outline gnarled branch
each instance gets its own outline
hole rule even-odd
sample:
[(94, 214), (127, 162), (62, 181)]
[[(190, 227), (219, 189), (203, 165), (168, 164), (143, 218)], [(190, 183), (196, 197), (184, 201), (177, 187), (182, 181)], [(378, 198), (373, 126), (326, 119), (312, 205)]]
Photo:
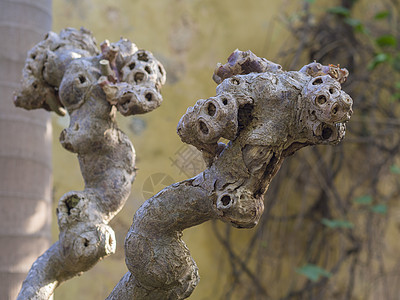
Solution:
[(29, 52), (23, 72), (22, 86), (15, 97), (15, 104), (26, 109), (44, 108), (62, 115), (68, 110), (71, 124), (60, 134), (60, 142), (65, 149), (77, 154), (85, 184), (84, 191), (71, 191), (60, 197), (57, 214), (60, 231), (59, 240), (34, 263), (22, 287), (18, 299), (48, 299), (60, 283), (90, 268), (104, 257), (115, 251), (115, 238), (113, 230), (107, 224), (121, 209), (129, 196), (135, 175), (135, 154), (132, 144), (126, 135), (118, 129), (115, 119), (117, 109), (124, 115), (148, 112), (158, 107), (162, 100), (160, 89), (165, 80), (165, 70), (150, 52), (138, 49), (134, 44), (124, 38), (112, 45), (107, 41), (101, 45), (101, 53), (97, 48), (95, 41), (90, 32), (84, 29), (78, 30), (70, 28), (62, 31), (59, 35), (51, 32)]
[[(201, 150), (208, 166), (206, 170), (193, 178), (171, 185), (146, 201), (135, 214), (133, 222), (125, 241), (127, 272), (107, 299), (183, 299), (189, 297), (199, 280), (198, 269), (181, 237), (184, 229), (212, 219), (220, 219), (239, 228), (250, 228), (256, 225), (264, 209), (264, 195), (272, 179), (279, 169), (285, 157), (308, 145), (325, 144), (337, 144), (345, 135), (345, 125), (352, 113), (352, 100), (341, 88), (340, 84), (347, 76), (347, 70), (332, 66), (325, 67), (314, 62), (298, 71), (283, 71), (278, 65), (256, 56), (250, 52), (235, 51), (230, 57), (226, 65), (219, 64), (214, 74), (214, 79), (218, 84), (217, 95), (206, 100), (200, 99), (194, 106), (189, 108), (178, 124), (178, 133), (183, 141), (191, 144)], [(227, 145), (218, 142), (221, 137), (231, 140)]]

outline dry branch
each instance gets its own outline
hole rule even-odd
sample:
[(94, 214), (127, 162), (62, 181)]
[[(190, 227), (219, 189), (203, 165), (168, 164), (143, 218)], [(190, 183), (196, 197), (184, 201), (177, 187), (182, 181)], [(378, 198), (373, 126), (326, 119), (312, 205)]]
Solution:
[(101, 46), (101, 53), (97, 48), (95, 41), (90, 32), (84, 29), (78, 30), (69, 28), (58, 34), (51, 32), (29, 52), (23, 72), (23, 81), (15, 99), (15, 105), (28, 109), (43, 108), (63, 115), (67, 109), (70, 117), (70, 125), (60, 134), (60, 142), (65, 149), (77, 154), (85, 184), (84, 191), (71, 191), (60, 197), (57, 214), (60, 231), (59, 240), (34, 263), (22, 287), (18, 299), (49, 299), (58, 285), (64, 281), (90, 268), (104, 257), (115, 251), (115, 238), (113, 230), (107, 224), (122, 208), (128, 198), (135, 175), (135, 154), (132, 144), (126, 135), (118, 129), (115, 119), (117, 109), (124, 115), (148, 112), (158, 107), (162, 100), (160, 89), (165, 80), (165, 70), (150, 52), (138, 49), (134, 44), (124, 38), (111, 45), (106, 41)]
[[(220, 219), (239, 228), (250, 228), (255, 226), (264, 211), (264, 195), (272, 179), (279, 169), (285, 157), (306, 146), (320, 144), (337, 144), (345, 135), (345, 125), (352, 113), (352, 100), (341, 88), (340, 83), (346, 80), (347, 70), (334, 66), (324, 66), (314, 63), (306, 66), (299, 71), (283, 71), (278, 65), (256, 56), (250, 52), (235, 51), (230, 57), (226, 65), (219, 64), (214, 74), (214, 79), (218, 84), (216, 96), (205, 100), (201, 99), (194, 106), (189, 108), (178, 124), (178, 133), (183, 141), (200, 149), (209, 168), (193, 178), (171, 185), (146, 201), (137, 211), (125, 241), (127, 272), (107, 299), (183, 299), (189, 297), (199, 280), (198, 269), (181, 237), (184, 229), (214, 219)], [(231, 140), (227, 145), (218, 142), (221, 137)]]

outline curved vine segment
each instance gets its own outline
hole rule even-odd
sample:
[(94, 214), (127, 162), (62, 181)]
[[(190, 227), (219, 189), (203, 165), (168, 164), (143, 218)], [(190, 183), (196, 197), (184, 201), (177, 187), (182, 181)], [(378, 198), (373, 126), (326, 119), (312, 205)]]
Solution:
[[(201, 151), (208, 165), (207, 169), (195, 177), (169, 186), (145, 202), (136, 213), (131, 227), (125, 240), (126, 262), (129, 271), (114, 288), (108, 299), (183, 299), (189, 296), (199, 281), (198, 269), (181, 237), (184, 229), (212, 219), (220, 219), (238, 228), (250, 228), (256, 226), (264, 209), (264, 195), (272, 179), (279, 169), (285, 157), (306, 146), (320, 144), (337, 144), (345, 135), (345, 125), (352, 113), (352, 100), (341, 88), (340, 84), (347, 75), (346, 70), (335, 67), (325, 67), (315, 63), (298, 71), (285, 72), (278, 65), (256, 56), (249, 51), (243, 52), (237, 50), (230, 57), (226, 65), (219, 64), (213, 76), (218, 84), (216, 97), (198, 101), (181, 119), (177, 129), (182, 141), (194, 145)], [(332, 68), (338, 68), (343, 76), (333, 76)], [(221, 137), (231, 140), (227, 145), (218, 142)]]
[(84, 29), (78, 30), (69, 28), (58, 34), (51, 32), (29, 52), (23, 72), (22, 86), (15, 96), (15, 104), (26, 109), (44, 108), (62, 115), (68, 110), (71, 124), (60, 134), (60, 142), (65, 149), (77, 154), (85, 184), (84, 191), (71, 191), (61, 197), (57, 210), (58, 223), (60, 229), (59, 240), (33, 264), (19, 294), (18, 299), (49, 299), (58, 285), (62, 282), (90, 268), (104, 257), (115, 251), (115, 235), (108, 223), (122, 208), (128, 198), (135, 175), (135, 154), (133, 146), (127, 136), (118, 129), (115, 118), (117, 110), (126, 115), (148, 112), (158, 107), (162, 100), (160, 89), (165, 80), (165, 70), (150, 52), (138, 49), (133, 43), (124, 39), (112, 44), (107, 41), (101, 44), (101, 52), (97, 47), (95, 41), (90, 32)]

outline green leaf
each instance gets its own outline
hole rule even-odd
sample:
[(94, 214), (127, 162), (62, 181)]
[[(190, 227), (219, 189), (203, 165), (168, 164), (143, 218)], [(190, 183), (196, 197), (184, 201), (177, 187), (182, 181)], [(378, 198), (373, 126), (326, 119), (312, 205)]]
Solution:
[(400, 93), (398, 92), (393, 94), (392, 95), (390, 99), (392, 102), (399, 100), (400, 100)]
[[(397, 54), (394, 58), (392, 64), (393, 69), (398, 72), (400, 72), (400, 54)], [(398, 89), (399, 87), (398, 82), (397, 81), (396, 86)]]
[(365, 196), (361, 196), (355, 199), (354, 200), (355, 203), (368, 205), (372, 203), (373, 199), (371, 195), (363, 195)]
[(369, 64), (368, 67), (369, 70), (371, 70), (375, 69), (376, 66), (382, 63), (390, 60), (390, 56), (386, 53), (378, 53)]
[(316, 0), (304, 0), (307, 2), (311, 4), (315, 3)]
[(396, 165), (392, 165), (390, 168), (390, 171), (395, 174), (400, 174), (400, 167)]
[(390, 14), (390, 12), (386, 10), (385, 11), (381, 11), (375, 14), (374, 18), (377, 20), (379, 20), (387, 18)]
[(321, 276), (326, 277), (328, 278), (332, 276), (332, 273), (316, 265), (312, 264), (307, 264), (303, 266), (297, 269), (296, 268), (296, 272), (307, 277), (309, 279), (314, 282), (318, 281)]
[(353, 27), (354, 27), (362, 25), (362, 22), (358, 19), (351, 18), (347, 18), (346, 17), (345, 22)]
[(370, 208), (372, 212), (383, 214), (386, 214), (387, 212), (387, 205), (385, 204), (378, 204), (376, 205), (375, 205)]
[(333, 14), (335, 14), (346, 17), (350, 16), (350, 10), (345, 7), (341, 6), (335, 6), (337, 7), (332, 7), (327, 9), (327, 12)]
[(363, 33), (367, 32), (366, 31), (364, 26), (360, 20), (351, 18), (346, 18), (345, 21), (348, 24), (353, 27), (355, 31)]
[(354, 224), (348, 221), (342, 220), (337, 219), (331, 220), (324, 218), (321, 220), (322, 224), (323, 224), (328, 227), (333, 229), (338, 228), (353, 228)]
[(376, 41), (377, 45), (378, 45), (381, 47), (396, 47), (397, 43), (397, 39), (392, 35), (388, 34), (389, 35), (383, 35), (377, 38)]

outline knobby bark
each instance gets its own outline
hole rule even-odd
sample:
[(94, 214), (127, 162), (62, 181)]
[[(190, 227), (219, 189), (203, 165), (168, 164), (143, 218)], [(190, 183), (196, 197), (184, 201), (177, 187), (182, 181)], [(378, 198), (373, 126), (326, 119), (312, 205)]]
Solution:
[[(208, 166), (206, 170), (193, 178), (171, 185), (146, 201), (135, 214), (132, 225), (125, 240), (126, 263), (129, 270), (109, 295), (108, 299), (183, 299), (189, 297), (199, 281), (198, 269), (181, 237), (184, 229), (212, 219), (219, 219), (239, 228), (250, 228), (255, 226), (263, 213), (265, 192), (286, 157), (306, 146), (320, 144), (335, 144), (341, 141), (345, 133), (345, 125), (352, 113), (352, 99), (341, 88), (349, 73), (335, 65), (323, 66), (315, 62), (305, 66), (299, 71), (283, 71), (280, 66), (265, 59), (259, 58), (250, 52), (235, 51), (228, 59), (228, 64), (217, 66), (213, 78), (218, 84), (215, 97), (197, 101), (180, 120), (177, 130), (183, 142), (189, 143), (201, 150)], [(218, 142), (221, 137), (230, 140), (227, 145)]]
[(70, 125), (60, 134), (60, 142), (65, 149), (77, 154), (85, 184), (84, 191), (71, 191), (61, 197), (57, 210), (57, 215), (60, 231), (59, 240), (48, 249), (32, 266), (17, 299), (49, 299), (58, 285), (64, 281), (90, 268), (104, 257), (115, 251), (115, 235), (108, 223), (120, 210), (128, 198), (135, 175), (135, 155), (133, 147), (127, 136), (117, 128), (115, 119), (117, 110), (124, 116), (149, 112), (159, 106), (162, 100), (160, 89), (165, 80), (165, 70), (150, 52), (138, 49), (134, 44), (124, 38), (112, 45), (107, 41), (102, 43), (99, 50), (90, 32), (84, 29), (78, 30), (67, 28), (59, 34), (51, 32), (29, 52), (23, 72), (23, 80), (21, 86), (14, 99), (15, 105), (28, 109), (42, 108), (63, 115), (67, 110), (70, 117)]
[[(285, 158), (305, 146), (320, 144), (337, 144), (345, 135), (345, 125), (352, 113), (352, 100), (340, 87), (348, 75), (347, 70), (333, 65), (323, 66), (315, 62), (305, 66), (299, 71), (283, 71), (280, 66), (249, 52), (234, 51), (225, 65), (218, 65), (213, 77), (219, 85), (215, 97), (199, 101), (187, 111), (178, 124), (178, 133), (183, 141), (197, 147), (202, 153), (208, 168), (193, 178), (169, 186), (145, 202), (136, 213), (125, 241), (127, 272), (107, 299), (183, 299), (190, 295), (199, 281), (198, 269), (181, 237), (184, 229), (212, 219), (220, 219), (239, 228), (250, 228), (256, 225), (264, 209), (264, 194)], [(60, 141), (67, 150), (77, 153), (85, 183), (85, 190), (68, 192), (60, 200), (57, 212), (60, 229), (60, 239), (34, 263), (20, 293), (19, 299), (48, 299), (60, 282), (88, 269), (103, 257), (113, 252), (115, 246), (113, 230), (106, 224), (122, 207), (128, 196), (135, 173), (133, 147), (127, 137), (116, 128), (115, 117), (116, 109), (124, 115), (148, 112), (159, 106), (162, 99), (159, 90), (165, 79), (165, 70), (149, 52), (138, 49), (126, 39), (113, 44), (104, 41), (99, 52), (90, 33), (85, 30), (66, 29), (59, 34), (51, 33), (29, 53), (24, 72), (22, 87), (15, 99), (15, 104), (28, 109), (42, 108), (64, 114), (67, 108), (71, 120), (70, 126), (61, 133)], [(220, 138), (231, 140), (227, 145), (219, 142)]]

